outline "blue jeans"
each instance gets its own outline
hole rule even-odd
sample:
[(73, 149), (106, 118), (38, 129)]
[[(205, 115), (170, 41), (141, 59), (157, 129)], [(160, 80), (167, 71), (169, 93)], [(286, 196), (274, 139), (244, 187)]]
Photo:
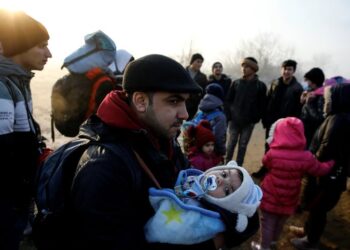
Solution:
[(237, 142), (238, 142), (238, 151), (236, 161), (239, 166), (242, 166), (244, 159), (247, 147), (253, 131), (255, 124), (253, 123), (247, 125), (243, 127), (239, 127), (234, 124), (234, 122), (230, 121), (229, 123), (228, 130), (227, 151), (226, 157), (225, 161), (226, 163), (232, 159)]
[(20, 242), (23, 236), (23, 232), (26, 226), (28, 218), (28, 210), (15, 208), (15, 207), (11, 202), (0, 200), (0, 250), (18, 250)]

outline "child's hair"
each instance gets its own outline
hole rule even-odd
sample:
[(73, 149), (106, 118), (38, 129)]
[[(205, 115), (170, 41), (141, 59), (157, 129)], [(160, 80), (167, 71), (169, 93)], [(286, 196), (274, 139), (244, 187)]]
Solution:
[(185, 152), (189, 152), (190, 148), (195, 146), (198, 150), (201, 150), (203, 146), (204, 145), (209, 142), (215, 142), (215, 137), (211, 129), (211, 127), (210, 123), (206, 120), (202, 120), (197, 126), (190, 126), (185, 132), (184, 140), (184, 144)]

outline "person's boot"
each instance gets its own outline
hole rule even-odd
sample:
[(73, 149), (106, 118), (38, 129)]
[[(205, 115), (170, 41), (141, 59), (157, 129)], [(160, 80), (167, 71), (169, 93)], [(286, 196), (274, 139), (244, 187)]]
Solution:
[(252, 172), (252, 177), (259, 179), (263, 179), (266, 174), (268, 171), (268, 170), (265, 166), (261, 166), (259, 170), (253, 173)]
[(257, 241), (252, 241), (251, 244), (251, 249), (254, 250), (272, 250), (269, 248), (263, 248), (260, 243), (256, 242)]
[(302, 250), (319, 250), (318, 245), (319, 244), (313, 244), (308, 241), (307, 236), (306, 236), (302, 238), (294, 238), (290, 240), (291, 244), (297, 249)]

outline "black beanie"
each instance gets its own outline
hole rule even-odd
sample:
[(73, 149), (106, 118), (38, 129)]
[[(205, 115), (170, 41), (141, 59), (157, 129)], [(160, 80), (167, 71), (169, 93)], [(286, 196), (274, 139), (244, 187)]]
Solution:
[(319, 68), (313, 68), (305, 74), (304, 77), (305, 78), (309, 80), (313, 83), (320, 87), (322, 86), (325, 79), (325, 77), (323, 71)]
[(219, 98), (223, 101), (224, 101), (224, 91), (222, 87), (222, 86), (217, 83), (212, 83), (208, 85), (207, 86), (205, 90), (207, 94), (211, 94)]
[(184, 67), (174, 60), (166, 56), (155, 54), (147, 55), (129, 63), (125, 71), (123, 79), (123, 89), (127, 92), (131, 92), (140, 91), (144, 92), (151, 91), (151, 92), (160, 91), (182, 93), (201, 93), (202, 89), (198, 84), (193, 81), (189, 74), (184, 68)]
[(204, 61), (204, 59), (202, 55), (198, 53), (194, 53), (196, 54), (193, 54), (190, 61), (190, 66), (195, 60), (199, 59), (203, 61)]
[(1, 10), (0, 13), (2, 16), (0, 19), (0, 39), (4, 52), (4, 56), (9, 57), (22, 53), (36, 46), (41, 42), (49, 40), (49, 35), (46, 29), (42, 24), (23, 12), (10, 12), (5, 10)]

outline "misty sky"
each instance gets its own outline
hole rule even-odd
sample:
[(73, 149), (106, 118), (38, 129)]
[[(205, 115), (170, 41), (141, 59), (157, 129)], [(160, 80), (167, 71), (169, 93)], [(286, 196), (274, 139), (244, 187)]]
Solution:
[(270, 33), (277, 37), (283, 46), (294, 49), (295, 59), (301, 63), (306, 62), (311, 66), (323, 66), (327, 77), (335, 75), (341, 75), (350, 78), (350, 64), (348, 63), (350, 55), (350, 1), (342, 0), (279, 0), (252, 0), (248, 1), (224, 0), (179, 0), (175, 1), (165, 0), (102, 0), (94, 1), (62, 0), (58, 1), (38, 0), (0, 0), (0, 6), (15, 9), (22, 9), (43, 23), (48, 29), (51, 37), (49, 45), (54, 57), (49, 64), (62, 63), (63, 58), (82, 45), (84, 35), (100, 29), (110, 36), (116, 43), (118, 48), (126, 49), (137, 57), (152, 53), (159, 53), (175, 57), (180, 55), (189, 45), (191, 41), (196, 51), (202, 53), (205, 58), (204, 67), (208, 68), (215, 61), (219, 60), (224, 61), (226, 56), (236, 50), (242, 40), (249, 40), (262, 33)]

